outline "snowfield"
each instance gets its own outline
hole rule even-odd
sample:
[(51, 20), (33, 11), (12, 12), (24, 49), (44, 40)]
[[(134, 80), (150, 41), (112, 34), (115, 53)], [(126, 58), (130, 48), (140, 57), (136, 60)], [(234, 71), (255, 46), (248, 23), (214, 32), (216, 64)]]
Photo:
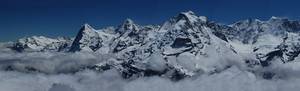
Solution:
[(135, 24), (133, 20), (127, 19), (120, 25), (116, 27), (109, 27), (101, 29), (94, 29), (91, 25), (85, 24), (81, 27), (77, 35), (73, 38), (60, 37), (56, 38), (50, 38), (42, 36), (34, 36), (20, 39), (14, 42), (0, 43), (0, 91), (298, 91), (300, 87), (300, 21), (292, 20), (284, 18), (273, 17), (266, 21), (262, 21), (257, 19), (250, 19), (239, 21), (233, 24), (225, 25), (213, 22), (202, 16), (198, 16), (191, 11), (183, 12), (171, 18), (161, 25), (150, 25), (144, 26)]

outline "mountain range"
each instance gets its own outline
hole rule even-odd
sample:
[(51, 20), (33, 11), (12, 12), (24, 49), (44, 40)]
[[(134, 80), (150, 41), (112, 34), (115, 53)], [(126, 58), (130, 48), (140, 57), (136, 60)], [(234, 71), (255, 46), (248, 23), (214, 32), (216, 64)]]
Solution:
[[(75, 53), (80, 52), (85, 53), (106, 54), (114, 57), (99, 63), (80, 68), (83, 69), (89, 69), (101, 72), (111, 69), (116, 69), (121, 73), (122, 77), (129, 79), (146, 76), (159, 76), (169, 78), (175, 80), (179, 80), (188, 77), (196, 76), (204, 73), (213, 74), (220, 72), (234, 66), (247, 70), (256, 74), (265, 79), (281, 78), (278, 74), (269, 69), (275, 66), (300, 61), (300, 31), (300, 21), (292, 20), (286, 18), (272, 17), (268, 21), (263, 21), (256, 19), (249, 19), (238, 21), (229, 25), (218, 23), (211, 21), (204, 16), (198, 16), (191, 11), (183, 12), (171, 18), (161, 25), (150, 25), (144, 26), (136, 24), (131, 19), (127, 19), (120, 25), (116, 27), (109, 27), (101, 29), (96, 29), (85, 23), (74, 38), (59, 37), (57, 38), (50, 38), (42, 36), (34, 36), (20, 39), (13, 43), (1, 43), (1, 49), (6, 48), (17, 53), (46, 52)], [(14, 70), (14, 67), (10, 66), (9, 70)], [(33, 68), (27, 70), (39, 70)]]

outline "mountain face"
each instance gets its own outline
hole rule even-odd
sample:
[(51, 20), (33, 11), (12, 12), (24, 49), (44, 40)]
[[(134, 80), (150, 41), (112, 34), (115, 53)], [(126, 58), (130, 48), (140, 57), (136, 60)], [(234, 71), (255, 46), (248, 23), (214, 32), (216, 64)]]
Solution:
[[(300, 38), (299, 32), (300, 30), (300, 22), (283, 18), (273, 17), (267, 21), (263, 21), (256, 19), (250, 19), (244, 20), (228, 25), (221, 24), (210, 21), (205, 16), (198, 16), (190, 11), (188, 12), (183, 12), (170, 19), (160, 26), (155, 25), (143, 26), (136, 24), (131, 19), (126, 19), (122, 24), (117, 27), (110, 27), (97, 30), (86, 24), (81, 27), (75, 39), (61, 38), (53, 39), (40, 36), (39, 38), (35, 36), (18, 40), (11, 48), (19, 52), (38, 52), (45, 51), (68, 52), (90, 52), (110, 55), (114, 57), (98, 64), (87, 66), (85, 69), (90, 69), (102, 72), (103, 71), (114, 68), (119, 70), (124, 78), (134, 78), (142, 76), (148, 76), (157, 75), (162, 76), (176, 80), (186, 77), (190, 77), (205, 73), (213, 74), (225, 70), (230, 67), (237, 64), (245, 65), (251, 68), (263, 67), (261, 69), (273, 66), (271, 64), (284, 64), (290, 62), (299, 60), (300, 46), (299, 42)], [(262, 74), (263, 77), (271, 78), (267, 73), (271, 72), (257, 72), (257, 74)], [(242, 58), (246, 55), (251, 55), (250, 58)]]
[(110, 34), (106, 33), (102, 31), (97, 31), (90, 26), (91, 25), (85, 24), (84, 24), (80, 30), (75, 38), (69, 51), (71, 52), (80, 51), (94, 52), (102, 48), (108, 47), (107, 46), (107, 42), (111, 40), (114, 36)]
[(63, 38), (63, 37), (55, 39), (51, 38), (49, 38), (42, 36), (34, 36), (32, 37), (24, 38), (20, 39), (16, 42), (14, 44), (11, 48), (19, 52), (30, 52), (47, 51), (55, 51), (59, 52), (60, 51), (64, 51), (70, 47), (70, 43), (73, 41), (69, 38)]
[(267, 21), (262, 21), (255, 19), (250, 19), (242, 21), (240, 21), (231, 25), (230, 25), (236, 32), (231, 32), (233, 36), (230, 40), (237, 42), (241, 42), (235, 44), (242, 44), (248, 46), (252, 46), (249, 48), (253, 52), (257, 54), (257, 59), (259, 59), (263, 63), (267, 62), (268, 65), (270, 61), (278, 58), (284, 63), (289, 61), (293, 61), (299, 54), (299, 49), (298, 51), (299, 43), (299, 30), (300, 30), (299, 26), (300, 22), (298, 21), (294, 21), (283, 18), (273, 17)]

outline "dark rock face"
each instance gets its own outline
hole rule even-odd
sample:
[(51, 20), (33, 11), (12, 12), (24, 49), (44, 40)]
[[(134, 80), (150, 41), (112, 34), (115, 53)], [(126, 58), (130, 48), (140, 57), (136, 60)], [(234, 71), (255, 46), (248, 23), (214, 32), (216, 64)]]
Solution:
[(20, 43), (15, 43), (15, 45), (11, 48), (14, 50), (18, 52), (23, 52), (24, 50), (25, 49), (29, 47), (27, 45), (23, 45)]
[(192, 46), (192, 44), (191, 39), (187, 38), (176, 38), (174, 42), (171, 46), (171, 47), (175, 48), (188, 47)]
[(280, 50), (276, 50), (278, 51), (274, 51), (269, 53), (265, 56), (267, 58), (265, 60), (261, 60), (260, 62), (263, 67), (267, 67), (267, 66), (271, 65), (271, 61), (275, 60), (273, 59), (275, 58), (279, 58), (284, 64), (283, 56), (283, 52)]
[(86, 47), (92, 50), (93, 51), (95, 51), (102, 47), (102, 44), (103, 40), (99, 35), (92, 27), (87, 24), (85, 24), (80, 30), (77, 35), (75, 39), (72, 44), (71, 49), (69, 50), (70, 52), (81, 51), (83, 47)]

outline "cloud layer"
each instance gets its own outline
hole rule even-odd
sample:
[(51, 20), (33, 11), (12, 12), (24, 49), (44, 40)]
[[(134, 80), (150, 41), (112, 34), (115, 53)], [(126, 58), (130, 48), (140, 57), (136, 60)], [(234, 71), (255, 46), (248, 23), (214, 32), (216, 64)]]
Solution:
[[(298, 62), (276, 65), (266, 69), (255, 69), (255, 71), (260, 70), (275, 72), (278, 76), (279, 79), (266, 80), (261, 78), (257, 74), (237, 66), (233, 66), (219, 73), (213, 74), (204, 74), (197, 76), (174, 82), (166, 78), (154, 76), (152, 77), (143, 77), (136, 79), (130, 80), (122, 78), (120, 74), (117, 70), (113, 69), (101, 73), (90, 70), (84, 70), (72, 73), (68, 73), (70, 72), (78, 70), (80, 66), (84, 67), (85, 66), (90, 65), (104, 61), (112, 57), (106, 55), (83, 53), (76, 53), (74, 54), (64, 53), (0, 53), (0, 91), (196, 91), (267, 91), (298, 91), (300, 88), (300, 82), (299, 75), (300, 71), (298, 66)], [(29, 66), (40, 72), (32, 73), (27, 71)], [(14, 67), (17, 70), (10, 71), (6, 71), (8, 66)]]

